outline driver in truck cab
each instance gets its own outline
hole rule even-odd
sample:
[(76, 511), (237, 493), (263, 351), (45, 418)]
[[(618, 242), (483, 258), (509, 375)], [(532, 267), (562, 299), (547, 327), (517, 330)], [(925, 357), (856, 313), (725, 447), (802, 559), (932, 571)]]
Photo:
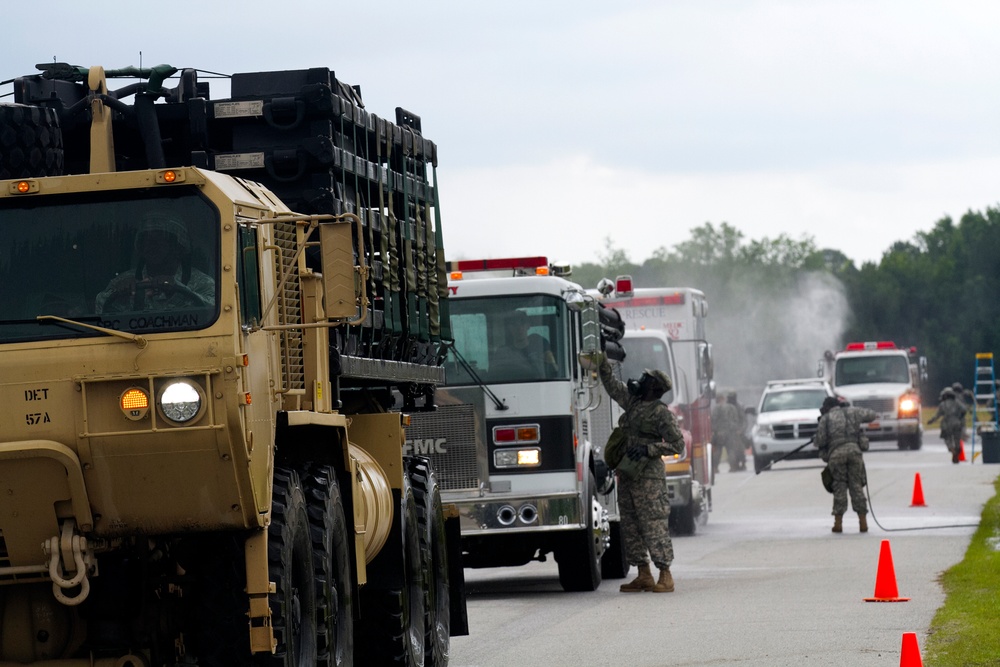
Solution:
[(151, 213), (146, 215), (136, 234), (133, 255), (133, 267), (115, 276), (104, 290), (95, 297), (96, 313), (156, 310), (215, 306), (215, 284), (212, 278), (191, 265), (191, 244), (186, 226), (180, 219), (165, 213)]

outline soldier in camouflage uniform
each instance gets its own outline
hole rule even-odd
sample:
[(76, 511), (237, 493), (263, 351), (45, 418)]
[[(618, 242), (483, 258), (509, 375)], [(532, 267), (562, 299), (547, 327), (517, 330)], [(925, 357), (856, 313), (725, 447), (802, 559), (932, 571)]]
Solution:
[(730, 472), (745, 469), (745, 452), (742, 434), (745, 424), (745, 417), (736, 402), (734, 393), (720, 396), (711, 414), (712, 428), (712, 452), (713, 474), (718, 474), (718, 467), (722, 454), (722, 450), (726, 449)]
[[(628, 562), (638, 567), (639, 577), (619, 588), (623, 592), (673, 592), (674, 583), (669, 569), (673, 559), (673, 549), (668, 527), (670, 507), (662, 456), (684, 453), (683, 437), (674, 416), (659, 398), (673, 386), (670, 379), (663, 371), (646, 369), (639, 381), (631, 380), (626, 384), (614, 377), (611, 367), (602, 355), (597, 355), (593, 361), (599, 364), (600, 378), (608, 394), (625, 409), (618, 423), (626, 433), (626, 457), (641, 464), (631, 476), (619, 473), (618, 492), (623, 541)], [(646, 552), (659, 570), (659, 579), (654, 582)]]
[(962, 434), (965, 426), (965, 417), (967, 410), (965, 403), (958, 397), (952, 388), (946, 388), (941, 395), (941, 400), (938, 406), (936, 414), (928, 421), (929, 425), (941, 418), (941, 436), (952, 455), (952, 462), (958, 464), (960, 459)]
[(828, 462), (833, 481), (833, 514), (835, 518), (832, 532), (842, 533), (842, 517), (847, 509), (848, 489), (852, 506), (859, 518), (860, 532), (867, 532), (867, 505), (864, 490), (867, 481), (862, 451), (867, 449), (867, 440), (864, 436), (862, 425), (877, 418), (877, 414), (870, 409), (854, 407), (841, 403), (836, 397), (827, 397), (824, 401), (814, 443), (819, 450), (822, 460)]

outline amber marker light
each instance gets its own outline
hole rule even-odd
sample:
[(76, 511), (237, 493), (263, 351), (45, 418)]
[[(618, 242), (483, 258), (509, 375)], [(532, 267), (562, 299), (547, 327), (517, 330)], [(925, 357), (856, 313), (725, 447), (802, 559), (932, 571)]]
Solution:
[(149, 396), (143, 389), (136, 387), (131, 387), (123, 392), (120, 397), (120, 408), (128, 419), (135, 421), (143, 419), (148, 412), (150, 405)]
[(164, 184), (169, 184), (183, 182), (186, 180), (183, 170), (176, 170), (168, 169), (157, 172), (155, 179), (157, 183)]
[(35, 193), (39, 191), (39, 185), (37, 181), (33, 180), (20, 180), (16, 181), (11, 181), (8, 186), (8, 191), (12, 194), (16, 195), (23, 194)]

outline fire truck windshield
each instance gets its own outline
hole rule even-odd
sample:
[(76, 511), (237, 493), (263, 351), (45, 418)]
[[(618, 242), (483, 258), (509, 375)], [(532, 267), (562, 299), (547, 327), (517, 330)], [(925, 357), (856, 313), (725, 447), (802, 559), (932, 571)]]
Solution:
[(865, 354), (860, 356), (844, 357), (837, 360), (835, 369), (834, 386), (874, 383), (900, 383), (905, 384), (910, 382), (910, 374), (909, 365), (906, 357), (898, 354), (892, 355)]
[(564, 302), (555, 296), (543, 295), (516, 295), (511, 296), (455, 299), (450, 301), (450, 323), (455, 342), (455, 351), (451, 351), (446, 361), (446, 385), (475, 385), (478, 379), (488, 384), (532, 382), (569, 379), (567, 340), (567, 310)]
[[(77, 323), (135, 333), (152, 333), (206, 328), (216, 320), (218, 311), (219, 217), (217, 210), (193, 188), (173, 187), (159, 190), (83, 193), (38, 197), (0, 199), (0, 222), (5, 240), (0, 246), (0, 342), (107, 335)], [(38, 316), (53, 316), (39, 322)]]

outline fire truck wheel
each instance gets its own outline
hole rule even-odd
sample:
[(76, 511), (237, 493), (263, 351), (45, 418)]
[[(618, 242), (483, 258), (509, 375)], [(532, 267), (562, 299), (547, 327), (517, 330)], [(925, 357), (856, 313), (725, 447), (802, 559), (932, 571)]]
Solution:
[(693, 500), (689, 496), (687, 504), (676, 507), (671, 507), (670, 522), (678, 535), (695, 535), (697, 524), (695, 513), (695, 508)]
[(293, 470), (276, 465), (274, 475), (271, 521), (268, 531), (269, 578), (275, 585), (275, 592), (269, 596), (274, 632), (277, 646), (274, 654), (259, 654), (255, 656), (255, 664), (270, 667), (302, 667), (315, 665), (317, 660), (317, 603), (313, 557), (313, 547), (305, 492), (298, 473)]
[(627, 576), (630, 566), (627, 561), (621, 533), (621, 525), (619, 521), (612, 521), (610, 525), (610, 542), (601, 559), (601, 573), (603, 579), (621, 579)]
[(332, 667), (353, 664), (353, 586), (350, 550), (348, 540), (349, 533), (339, 486), (334, 468), (328, 466), (310, 465), (302, 472), (307, 497), (315, 573), (317, 604), (317, 666)]
[(919, 434), (908, 434), (899, 436), (897, 443), (898, 449), (903, 450), (919, 450), (922, 445), (922, 435), (918, 433)]
[(565, 591), (595, 591), (599, 586), (602, 579), (601, 562), (604, 550), (604, 545), (609, 529), (603, 508), (597, 500), (596, 481), (591, 473), (590, 480), (590, 502), (586, 503), (585, 529), (566, 534), (561, 544), (555, 550), (560, 583)]
[(356, 638), (357, 655), (355, 665), (398, 665), (402, 667), (421, 667), (424, 663), (425, 614), (424, 607), (424, 574), (417, 506), (409, 475), (403, 475), (403, 489), (392, 491), (396, 502), (392, 528), (386, 543), (367, 568), (367, 584), (361, 588), (361, 607), (364, 619), (357, 627)]
[(43, 107), (15, 104), (2, 104), (0, 108), (0, 179), (12, 179), (62, 175), (64, 158), (62, 136), (55, 110)]
[(406, 461), (407, 471), (411, 479), (416, 503), (424, 566), (425, 600), (425, 667), (443, 667), (447, 665), (450, 647), (450, 594), (445, 523), (439, 485), (429, 458), (423, 457), (408, 457)]

